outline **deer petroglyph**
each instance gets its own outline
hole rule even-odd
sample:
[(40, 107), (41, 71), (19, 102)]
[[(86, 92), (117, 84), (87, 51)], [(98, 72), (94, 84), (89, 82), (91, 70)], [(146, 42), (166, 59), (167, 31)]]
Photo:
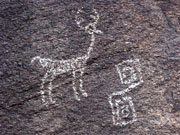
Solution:
[[(74, 95), (76, 100), (80, 100), (80, 96), (75, 83), (76, 79), (77, 79), (76, 74), (78, 72), (80, 72), (79, 87), (79, 91), (81, 92), (82, 96), (86, 97), (88, 96), (87, 92), (83, 89), (83, 82), (82, 77), (84, 73), (84, 71), (86, 67), (86, 63), (88, 59), (89, 59), (95, 43), (95, 32), (96, 34), (100, 34), (103, 32), (101, 31), (96, 29), (96, 26), (99, 19), (99, 15), (95, 9), (93, 11), (94, 15), (90, 15), (90, 18), (94, 21), (91, 23), (89, 23), (85, 26), (82, 25), (84, 21), (84, 19), (79, 15), (83, 12), (82, 10), (78, 10), (76, 18), (76, 23), (81, 30), (83, 30), (90, 35), (91, 39), (90, 40), (90, 45), (88, 49), (87, 48), (87, 53), (83, 56), (65, 60), (54, 60), (46, 58), (42, 58), (39, 56), (32, 58), (31, 63), (34, 63), (36, 60), (42, 67), (42, 68), (46, 69), (46, 72), (43, 78), (42, 77), (41, 90), (40, 92), (42, 97), (42, 101), (44, 104), (48, 104), (55, 103), (55, 101), (53, 101), (52, 96), (51, 96), (53, 88), (53, 84), (52, 83), (56, 76), (60, 75), (64, 73), (71, 72), (73, 77), (72, 86), (74, 91)], [(45, 87), (45, 83), (49, 83), (48, 84), (47, 90)]]

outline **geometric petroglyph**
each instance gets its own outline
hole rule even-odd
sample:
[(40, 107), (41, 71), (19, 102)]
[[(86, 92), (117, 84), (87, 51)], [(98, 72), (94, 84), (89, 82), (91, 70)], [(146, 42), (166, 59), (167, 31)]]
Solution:
[(143, 83), (141, 72), (141, 66), (139, 60), (140, 59), (133, 59), (135, 60), (130, 59), (130, 60), (123, 61), (123, 62), (118, 64), (115, 66), (119, 75), (122, 85), (123, 84), (128, 88), (134, 88), (142, 83)]
[(117, 92), (112, 93), (109, 97), (109, 102), (112, 110), (113, 124), (114, 125), (124, 126), (128, 124), (130, 124), (136, 121), (137, 121), (136, 111), (135, 110), (133, 102), (131, 97), (123, 96), (124, 95), (128, 92), (142, 83), (143, 83), (141, 72), (141, 66), (138, 58), (133, 60), (131, 59), (129, 60), (123, 61), (123, 62), (116, 65), (115, 66), (120, 78), (121, 84), (122, 84), (126, 87), (122, 90)]
[(134, 106), (133, 101), (132, 103), (132, 98), (130, 97), (119, 95), (119, 93), (113, 93), (111, 96), (110, 94), (109, 101), (112, 111), (113, 126), (114, 125), (119, 126), (126, 126), (127, 124), (131, 124), (137, 120), (136, 112)]
[[(81, 14), (83, 12), (82, 10), (78, 10), (76, 18), (76, 23), (81, 30), (83, 30), (90, 35), (90, 44), (85, 55), (83, 56), (70, 59), (66, 60), (54, 60), (47, 58), (43, 58), (39, 56), (32, 58), (31, 63), (38, 62), (41, 66), (42, 68), (46, 70), (44, 77), (42, 78), (41, 89), (40, 93), (42, 97), (42, 101), (44, 105), (48, 105), (56, 102), (54, 100), (53, 102), (52, 95), (53, 85), (52, 83), (56, 76), (69, 72), (71, 72), (73, 77), (72, 86), (74, 91), (74, 95), (76, 100), (80, 100), (80, 94), (82, 94), (82, 96), (86, 97), (88, 96), (87, 92), (83, 89), (83, 82), (82, 77), (84, 73), (84, 71), (86, 67), (86, 63), (90, 56), (93, 50), (95, 39), (95, 34), (100, 34), (103, 32), (101, 31), (96, 29), (96, 26), (99, 19), (99, 15), (95, 9), (93, 11), (93, 15), (90, 15), (91, 20), (93, 20), (93, 22), (89, 23), (86, 26), (82, 25), (85, 20)], [(79, 86), (78, 88), (76, 84), (78, 76), (77, 78), (77, 72), (80, 73)], [(45, 83), (48, 83), (48, 87), (46, 89), (45, 87)], [(79, 88), (79, 93), (78, 91)]]

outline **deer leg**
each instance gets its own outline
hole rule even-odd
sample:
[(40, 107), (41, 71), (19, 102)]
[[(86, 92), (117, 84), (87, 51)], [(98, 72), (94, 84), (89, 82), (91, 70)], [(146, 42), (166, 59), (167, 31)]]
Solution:
[(79, 94), (77, 91), (76, 84), (75, 85), (76, 77), (76, 73), (77, 72), (73, 71), (73, 80), (72, 84), (73, 82), (73, 87), (74, 93), (76, 100), (80, 101)]
[(88, 95), (83, 88), (83, 82), (82, 78), (84, 73), (84, 68), (80, 70), (80, 91), (81, 91), (83, 96), (85, 97), (89, 96)]
[(45, 92), (44, 87), (45, 83), (47, 80), (48, 76), (48, 72), (47, 71), (42, 79), (41, 88), (40, 93), (42, 97), (41, 100), (42, 98), (42, 103), (46, 104), (45, 96)]
[(50, 103), (54, 104), (55, 102), (52, 98), (52, 92), (53, 88), (52, 81), (53, 81), (55, 76), (53, 75), (55, 74), (52, 74), (50, 80), (48, 88), (48, 98)]
[[(50, 72), (46, 72), (43, 78), (42, 77), (41, 89), (40, 93), (42, 97), (42, 102), (44, 105), (48, 105), (48, 102), (51, 103), (55, 103), (52, 99), (52, 95), (51, 97), (53, 86), (52, 87), (52, 82), (54, 79), (54, 75)], [(45, 83), (48, 82), (49, 83), (46, 91), (45, 87)], [(50, 79), (47, 78), (51, 77), (50, 78)], [(48, 99), (49, 101), (47, 101)], [(46, 97), (47, 96), (49, 97)]]

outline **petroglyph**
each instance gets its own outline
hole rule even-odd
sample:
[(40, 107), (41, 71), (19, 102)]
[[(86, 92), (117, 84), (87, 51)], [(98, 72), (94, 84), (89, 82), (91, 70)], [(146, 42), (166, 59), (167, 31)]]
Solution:
[(123, 62), (118, 64), (115, 66), (119, 75), (122, 85), (123, 84), (128, 88), (134, 88), (142, 83), (143, 83), (141, 72), (141, 66), (139, 60), (140, 59), (133, 59), (135, 60), (130, 59), (130, 60), (123, 61)]
[(124, 95), (128, 92), (129, 92), (134, 88), (143, 83), (141, 72), (141, 66), (138, 58), (133, 60), (131, 59), (129, 60), (123, 61), (123, 62), (116, 65), (115, 66), (119, 75), (121, 83), (122, 84), (126, 86), (126, 88), (120, 91), (115, 92), (110, 95), (109, 98), (109, 102), (112, 110), (113, 124), (113, 125), (120, 126), (124, 126), (128, 124), (130, 124), (136, 121), (137, 119), (136, 113), (133, 102), (131, 97), (123, 96)]
[(127, 124), (131, 124), (137, 120), (136, 112), (134, 106), (133, 101), (132, 103), (132, 98), (130, 97), (124, 96), (124, 98), (121, 94), (114, 92), (116, 93), (112, 93), (109, 97), (109, 101), (112, 111), (112, 113), (113, 125), (120, 126), (126, 126)]
[[(80, 100), (80, 96), (78, 91), (77, 90), (76, 82), (77, 76), (76, 78), (77, 72), (80, 72), (79, 87), (79, 91), (81, 92), (82, 96), (86, 97), (88, 96), (87, 92), (83, 89), (83, 82), (82, 78), (86, 67), (86, 63), (89, 58), (91, 53), (92, 53), (95, 42), (95, 32), (96, 34), (100, 34), (103, 32), (101, 31), (96, 29), (96, 25), (97, 25), (99, 19), (99, 15), (95, 9), (93, 11), (94, 15), (90, 15), (90, 17), (93, 21), (92, 23), (88, 23), (86, 26), (82, 26), (82, 24), (84, 21), (83, 16), (82, 18), (80, 14), (84, 12), (82, 10), (78, 10), (76, 17), (75, 16), (76, 20), (75, 20), (79, 28), (83, 30), (91, 36), (89, 49), (88, 47), (87, 52), (88, 53), (83, 56), (66, 60), (54, 60), (47, 58), (42, 58), (39, 56), (32, 58), (31, 63), (33, 63), (36, 61), (41, 65), (43, 69), (46, 69), (46, 72), (43, 78), (42, 77), (41, 89), (40, 93), (42, 97), (42, 102), (47, 105), (48, 104), (55, 103), (55, 101), (53, 101), (52, 96), (53, 85), (52, 83), (56, 76), (63, 74), (63, 73), (72, 72), (73, 81), (72, 82), (72, 87), (74, 91), (74, 95), (76, 100)], [(46, 89), (45, 87), (45, 83), (48, 83), (48, 87)]]

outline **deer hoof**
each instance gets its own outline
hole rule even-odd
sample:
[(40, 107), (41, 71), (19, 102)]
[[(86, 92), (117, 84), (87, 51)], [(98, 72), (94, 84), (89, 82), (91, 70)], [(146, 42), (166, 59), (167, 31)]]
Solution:
[(80, 101), (80, 98), (77, 96), (75, 96), (75, 99), (78, 101)]
[(85, 91), (82, 95), (85, 97), (88, 97), (88, 95)]

